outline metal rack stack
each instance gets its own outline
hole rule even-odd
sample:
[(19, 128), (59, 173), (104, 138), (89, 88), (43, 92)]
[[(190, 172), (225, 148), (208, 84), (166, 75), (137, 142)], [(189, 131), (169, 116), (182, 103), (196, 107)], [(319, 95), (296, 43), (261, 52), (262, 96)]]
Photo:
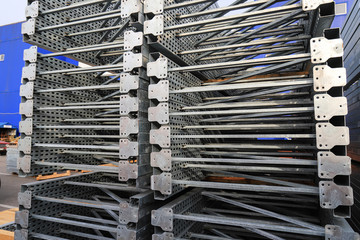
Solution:
[[(24, 185), (19, 196), (20, 210), (17, 214), (16, 239), (165, 239), (353, 239), (359, 238), (346, 223), (353, 200), (353, 193), (349, 183), (350, 160), (346, 155), (346, 147), (349, 143), (349, 133), (345, 123), (348, 101), (342, 96), (347, 74), (342, 63), (343, 48), (339, 29), (329, 29), (335, 13), (334, 1), (259, 0), (251, 2), (236, 0), (227, 7), (219, 7), (215, 0), (176, 1), (172, 0), (121, 0), (51, 1), (29, 1), (23, 32), (25, 41), (54, 52), (49, 54), (39, 54), (36, 46), (25, 51), (23, 76), (20, 132), (18, 168), (23, 175), (45, 174), (64, 169), (91, 171), (73, 176)], [(83, 68), (58, 60), (56, 56), (67, 56), (90, 65)]]

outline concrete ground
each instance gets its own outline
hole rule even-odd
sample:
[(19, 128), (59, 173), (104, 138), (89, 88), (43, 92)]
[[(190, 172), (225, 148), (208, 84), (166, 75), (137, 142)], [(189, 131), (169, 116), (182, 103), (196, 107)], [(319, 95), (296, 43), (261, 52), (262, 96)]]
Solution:
[(31, 177), (23, 178), (16, 176), (18, 175), (12, 174), (8, 174), (6, 171), (6, 156), (4, 155), (0, 155), (0, 176), (1, 180), (0, 197), (0, 211), (3, 211), (12, 208), (16, 208), (18, 207), (17, 198), (18, 193), (20, 190), (21, 185), (27, 183), (36, 181), (35, 179)]

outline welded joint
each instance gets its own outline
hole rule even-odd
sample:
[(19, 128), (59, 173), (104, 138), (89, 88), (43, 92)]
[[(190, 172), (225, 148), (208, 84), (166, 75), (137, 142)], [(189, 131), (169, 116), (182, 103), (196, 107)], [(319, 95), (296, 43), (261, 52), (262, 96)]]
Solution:
[(159, 168), (163, 171), (170, 171), (172, 166), (171, 150), (169, 149), (163, 149), (159, 152), (152, 152), (150, 156), (151, 162), (151, 167), (155, 167)]
[(317, 9), (320, 5), (330, 3), (334, 1), (332, 0), (302, 0), (302, 8), (304, 11), (308, 11)]
[(19, 240), (28, 240), (28, 230), (26, 229), (22, 229), (18, 230), (15, 230), (14, 235), (14, 239)]
[(346, 85), (347, 78), (346, 75), (346, 69), (344, 68), (332, 68), (327, 65), (318, 65), (313, 67), (314, 90), (314, 91), (319, 92), (324, 92), (329, 90), (334, 87), (342, 87)]
[(19, 225), (23, 228), (28, 228), (29, 218), (29, 211), (27, 210), (23, 210), (21, 211), (17, 211), (15, 214), (15, 223)]
[(121, 17), (124, 18), (130, 17), (131, 14), (138, 13), (141, 11), (142, 5), (141, 1), (139, 0), (121, 0)]
[(121, 117), (120, 120), (120, 137), (127, 137), (131, 134), (138, 134), (139, 132), (139, 120), (137, 119), (132, 119), (128, 117)]
[(311, 60), (313, 64), (324, 63), (329, 59), (331, 58), (342, 57), (344, 53), (343, 48), (343, 40), (341, 39), (327, 39), (324, 37), (320, 37), (316, 38), (312, 38), (310, 41), (311, 56)]
[(127, 161), (119, 161), (119, 174), (118, 176), (120, 181), (127, 181), (130, 179), (137, 179), (138, 177), (138, 165), (135, 163), (130, 163)]
[(24, 35), (34, 35), (35, 33), (35, 20), (36, 19), (32, 18), (22, 24), (21, 29), (21, 33)]
[(24, 52), (23, 56), (23, 60), (26, 61), (33, 63), (37, 61), (38, 50), (37, 46), (33, 46), (28, 49), (25, 49)]
[(172, 231), (173, 229), (173, 210), (170, 208), (160, 208), (162, 209), (154, 210), (152, 211), (151, 218), (151, 223), (153, 226), (160, 227), (162, 230), (167, 231)]
[(34, 18), (38, 17), (39, 13), (39, 1), (35, 1), (30, 4), (31, 5), (26, 6), (25, 11), (25, 16), (28, 17)]
[(347, 156), (337, 156), (333, 153), (329, 151), (330, 152), (325, 152), (321, 151), (317, 153), (318, 165), (318, 174), (319, 178), (326, 179), (333, 179), (335, 176), (342, 175), (348, 176), (351, 175), (351, 158)]
[(29, 136), (33, 134), (33, 119), (31, 118), (26, 118), (25, 120), (21, 121), (20, 120), (19, 127), (19, 131), (20, 133), (24, 133), (25, 135)]
[(154, 15), (163, 13), (164, 9), (164, 0), (144, 0), (144, 13), (147, 14), (151, 13), (154, 14)]
[(30, 191), (24, 191), (26, 192), (22, 192), (18, 193), (18, 202), (20, 206), (21, 204), (24, 208), (29, 209), (31, 208), (32, 192)]
[(169, 148), (171, 143), (170, 132), (170, 126), (162, 126), (158, 129), (156, 129), (150, 130), (150, 144), (157, 145), (158, 145), (163, 148)]
[(151, 178), (151, 189), (155, 191), (158, 191), (165, 195), (170, 195), (172, 192), (172, 174), (170, 173), (162, 173), (159, 175), (152, 175)]
[(19, 110), (19, 114), (24, 115), (27, 117), (32, 117), (33, 115), (33, 100), (26, 100), (25, 102), (21, 103), (20, 104)]
[(160, 124), (168, 124), (169, 122), (169, 107), (168, 103), (161, 103), (155, 107), (149, 107), (148, 112), (148, 118), (149, 122), (157, 122)]
[(30, 137), (26, 137), (19, 139), (18, 144), (18, 150), (23, 152), (25, 154), (31, 154), (32, 142), (32, 138)]
[(32, 63), (30, 64), (29, 65), (22, 68), (22, 79), (28, 79), (26, 80), (32, 81), (36, 79), (36, 64)]
[(338, 207), (339, 206), (351, 206), (354, 204), (353, 193), (353, 189), (349, 186), (344, 186), (338, 185), (332, 181), (320, 181), (319, 183), (320, 199), (320, 204), (322, 208), (327, 209), (334, 209)]
[(330, 123), (317, 123), (316, 126), (316, 136), (317, 148), (327, 150), (331, 149), (336, 146), (344, 146), (349, 145), (350, 140), (349, 137), (349, 129), (348, 127), (340, 126), (335, 126)]
[[(24, 172), (25, 173), (30, 173), (31, 171), (31, 156), (29, 155), (25, 155), (23, 156), (18, 158), (17, 161), (17, 169), (18, 169)], [(18, 149), (20, 150), (20, 139), (19, 141), (19, 145)]]
[(136, 90), (139, 89), (139, 83), (140, 79), (138, 75), (132, 75), (129, 73), (122, 73), (120, 76), (120, 93), (127, 93), (132, 90)]
[(25, 97), (27, 99), (32, 99), (34, 95), (34, 82), (29, 82), (20, 86), (20, 97)]
[(144, 42), (143, 32), (126, 31), (124, 34), (124, 49), (128, 51), (132, 50), (135, 47), (142, 46)]
[(153, 234), (152, 236), (152, 240), (174, 240), (174, 235), (173, 233), (165, 232), (161, 234)]
[(128, 202), (122, 202), (121, 204), (120, 202), (119, 219), (120, 224), (137, 223), (139, 219), (139, 209), (140, 208), (131, 206)]
[(159, 57), (155, 62), (149, 62), (147, 65), (147, 76), (150, 77), (156, 77), (159, 79), (163, 79), (167, 77), (168, 71), (168, 62), (167, 58), (163, 57)]
[(343, 239), (352, 240), (358, 240), (360, 239), (360, 235), (357, 233), (353, 231), (345, 231), (345, 229), (340, 226), (336, 225), (325, 225), (325, 239), (328, 240), (345, 240)]
[(144, 63), (143, 61), (143, 57), (142, 53), (138, 53), (126, 52), (123, 56), (124, 72), (131, 72), (134, 68), (138, 68), (142, 67)]
[(139, 149), (138, 142), (133, 142), (127, 139), (120, 139), (120, 145), (119, 143), (120, 148), (119, 152), (121, 160), (122, 159), (127, 159), (131, 157), (135, 157), (139, 155)]
[(123, 95), (121, 96), (120, 97), (120, 115), (127, 115), (131, 112), (137, 112), (139, 109), (139, 99), (136, 97), (131, 97), (128, 95)]
[(144, 34), (147, 35), (161, 36), (164, 32), (164, 19), (163, 15), (156, 15), (153, 19), (145, 21), (144, 24)]
[(159, 81), (157, 84), (153, 84), (149, 85), (148, 98), (151, 99), (155, 99), (159, 101), (159, 102), (168, 101), (169, 99), (169, 81), (167, 80), (161, 80), (163, 81)]
[(345, 97), (333, 97), (327, 94), (315, 94), (314, 97), (315, 119), (318, 121), (325, 121), (329, 120), (334, 116), (343, 116), (347, 115), (348, 111), (347, 104), (347, 98)]
[(117, 236), (116, 240), (136, 240), (137, 237), (136, 232), (137, 231), (128, 228), (128, 227), (124, 225), (121, 225), (117, 227)]

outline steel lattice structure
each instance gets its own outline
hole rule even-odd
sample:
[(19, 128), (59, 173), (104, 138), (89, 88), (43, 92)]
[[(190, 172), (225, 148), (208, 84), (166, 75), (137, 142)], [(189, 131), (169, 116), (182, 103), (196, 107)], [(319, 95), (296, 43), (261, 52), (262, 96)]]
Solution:
[[(22, 175), (48, 174), (63, 169), (90, 171), (73, 176), (24, 185), (19, 196), (20, 211), (16, 215), (15, 239), (93, 239), (106, 240), (151, 239), (155, 240), (212, 239), (358, 239), (359, 235), (350, 228), (345, 219), (350, 217), (350, 207), (354, 201), (350, 185), (351, 161), (345, 149), (349, 142), (349, 131), (345, 124), (347, 101), (343, 94), (343, 87), (346, 83), (346, 71), (343, 65), (343, 45), (339, 29), (329, 29), (335, 14), (335, 3), (330, 0), (259, 0), (255, 1), (235, 0), (228, 7), (219, 7), (216, 0), (177, 1), (173, 0), (45, 0), (35, 1), (29, 0), (26, 12), (27, 19), (22, 28), (25, 41), (36, 46), (25, 51), (21, 91), (22, 96), (18, 167)], [(87, 64), (87, 67), (80, 67), (58, 60), (57, 56), (66, 56)], [(48, 54), (38, 54), (37, 46), (53, 52)]]

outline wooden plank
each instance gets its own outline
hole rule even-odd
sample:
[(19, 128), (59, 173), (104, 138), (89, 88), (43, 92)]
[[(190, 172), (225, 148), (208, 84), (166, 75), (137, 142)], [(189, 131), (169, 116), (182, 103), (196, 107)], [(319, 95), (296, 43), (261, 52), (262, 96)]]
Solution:
[(14, 240), (14, 232), (7, 231), (3, 230), (0, 230), (0, 239), (3, 240)]
[(51, 179), (67, 176), (70, 176), (71, 175), (71, 171), (69, 170), (64, 173), (58, 173), (56, 172), (50, 175), (40, 175), (36, 177), (36, 179), (37, 181)]
[(3, 225), (8, 223), (16, 221), (15, 220), (15, 212), (19, 210), (16, 208), (12, 209), (11, 209), (0, 212), (0, 225)]

